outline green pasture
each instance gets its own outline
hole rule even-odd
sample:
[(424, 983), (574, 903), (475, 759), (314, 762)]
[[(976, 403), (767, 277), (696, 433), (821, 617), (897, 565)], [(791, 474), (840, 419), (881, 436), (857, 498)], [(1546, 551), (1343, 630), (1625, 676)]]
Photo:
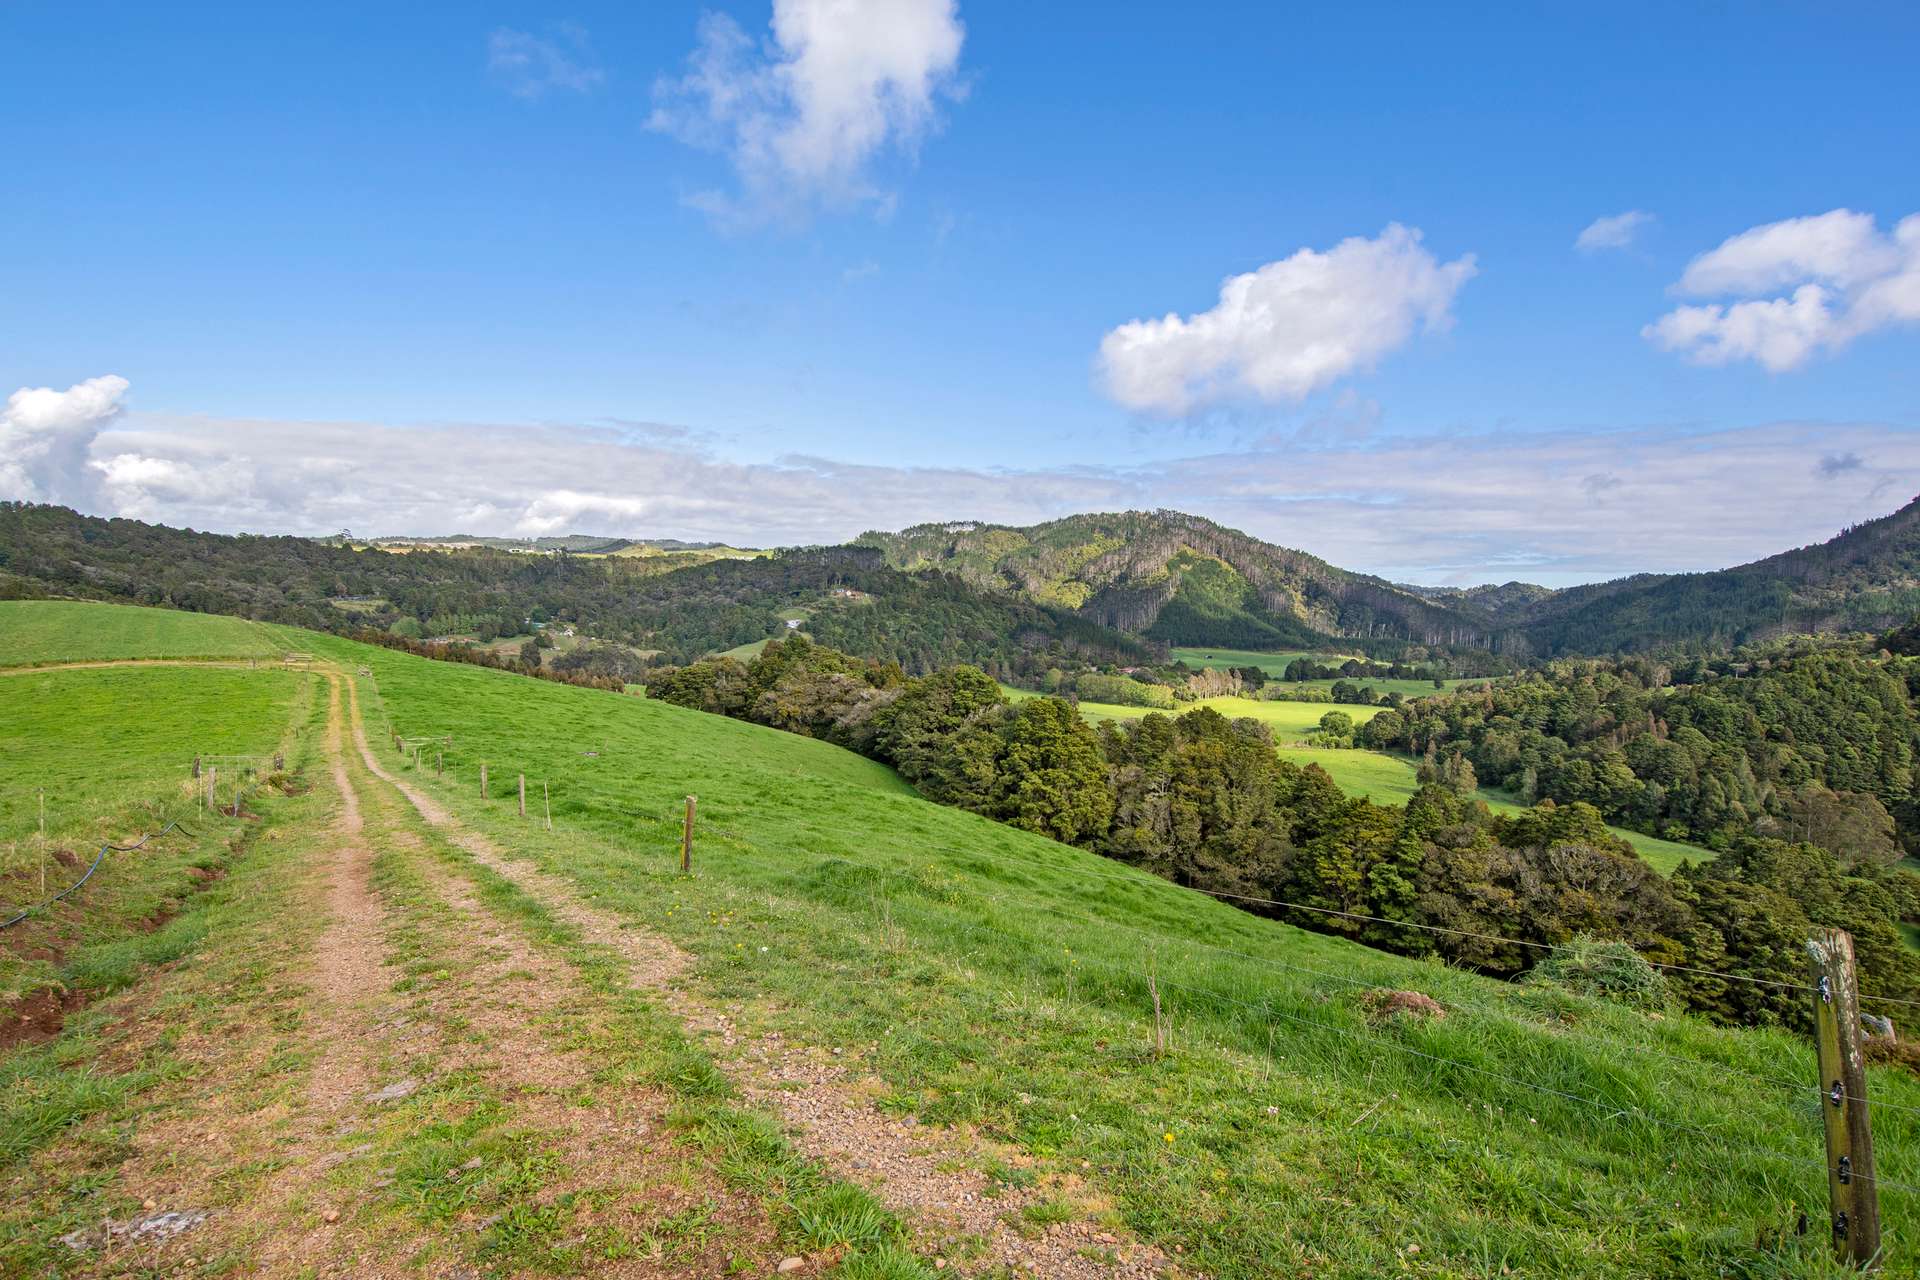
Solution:
[[(1281, 746), (1278, 754), (1298, 765), (1318, 764), (1343, 791), (1392, 807), (1401, 807), (1418, 791), (1417, 762), (1409, 757), (1368, 750)], [(1628, 842), (1645, 861), (1664, 874), (1670, 873), (1684, 861), (1702, 862), (1714, 856), (1711, 850), (1658, 838), (1622, 827), (1609, 827), (1610, 832)], [(1496, 813), (1518, 813), (1526, 807), (1515, 797), (1504, 791), (1483, 787), (1476, 794)]]
[(281, 657), (283, 651), (273, 631), (261, 624), (237, 618), (113, 604), (73, 601), (0, 601), (0, 667), (120, 660), (131, 658), (197, 659)]
[(1175, 646), (1170, 651), (1172, 658), (1196, 669), (1214, 669), (1256, 667), (1271, 677), (1280, 677), (1292, 661), (1303, 657), (1321, 664), (1342, 662), (1350, 658), (1363, 657), (1358, 654), (1294, 650), (1278, 652), (1264, 652), (1196, 646)]
[[(1277, 741), (1285, 742), (1317, 733), (1321, 718), (1329, 712), (1338, 711), (1349, 714), (1356, 726), (1373, 718), (1383, 707), (1258, 700), (1241, 697), (1226, 696), (1181, 703), (1174, 711), (1160, 714), (1180, 714), (1203, 707), (1210, 708), (1231, 719), (1251, 718), (1269, 726)], [(1082, 717), (1095, 724), (1105, 720), (1138, 718), (1151, 713), (1152, 709), (1081, 701), (1079, 705)]]
[[(1825, 1196), (1818, 1123), (1805, 1041), (1780, 1032), (1719, 1030), (1684, 1015), (1662, 1019), (1394, 956), (1263, 920), (1103, 859), (918, 799), (884, 768), (819, 743), (665, 705), (315, 639), (375, 677), (363, 683), (372, 734), (454, 734), (449, 774), (416, 778), (517, 853), (570, 880), (602, 907), (671, 937), (698, 958), (689, 981), (740, 1011), (741, 1026), (841, 1048), (889, 1112), (977, 1128), (1021, 1153), (995, 1175), (1013, 1180), (1060, 1168), (1087, 1180), (1135, 1230), (1215, 1277), (1398, 1275), (1417, 1257), (1419, 1275), (1829, 1275), (1825, 1239), (1794, 1233), (1798, 1214)], [(1437, 1022), (1372, 1024), (1358, 999), (1372, 985), (1428, 991), (1453, 1011)], [(1908, 1112), (1886, 1112), (1883, 1177), (1920, 1176), (1920, 1126)], [(553, 786), (555, 832), (518, 820), (507, 796), (519, 772)], [(679, 820), (687, 793), (700, 797), (694, 876), (677, 875)], [(1170, 1053), (1154, 1056), (1146, 979), (1151, 968), (1174, 1021)], [(1920, 1082), (1876, 1071), (1876, 1096), (1920, 1105)], [(476, 794), (482, 758), (496, 781), (491, 803)], [(1896, 1241), (1901, 1266), (1913, 1265), (1913, 1245)]]
[[(1297, 650), (1273, 653), (1199, 647), (1176, 647), (1171, 650), (1172, 657), (1194, 668), (1220, 669), (1256, 667), (1277, 680), (1293, 660), (1304, 657), (1320, 664), (1341, 662), (1360, 655), (1302, 651)], [(1442, 691), (1486, 682), (1482, 679), (1450, 679), (1443, 682), (1444, 690), (1436, 689), (1431, 680), (1421, 680), (1351, 677), (1350, 682), (1372, 688), (1381, 697), (1397, 692), (1407, 699), (1429, 696)], [(1336, 681), (1332, 679), (1288, 682), (1287, 688), (1330, 690)]]
[[(1221, 697), (1180, 705), (1172, 715), (1206, 705), (1231, 718), (1250, 717), (1270, 726), (1282, 756), (1299, 764), (1318, 763), (1344, 791), (1389, 806), (1401, 806), (1417, 792), (1417, 764), (1405, 757), (1361, 749), (1314, 748), (1300, 743), (1317, 731), (1321, 715), (1336, 709), (1350, 714), (1357, 725), (1366, 722), (1384, 708)], [(1629, 843), (1653, 867), (1668, 874), (1684, 860), (1702, 861), (1712, 856), (1711, 851), (1617, 827), (1609, 829)], [(1080, 711), (1089, 722), (1139, 718), (1152, 712), (1148, 708), (1081, 702)], [(1517, 812), (1525, 807), (1513, 795), (1483, 787), (1478, 794), (1495, 812)], [(1009, 686), (1002, 686), (1015, 699), (1038, 696)]]
[(0, 676), (0, 841), (22, 842), (38, 830), (40, 793), (45, 792), (49, 838), (82, 846), (94, 835), (119, 837), (110, 822), (134, 805), (191, 799), (190, 768), (197, 753), (232, 777), (243, 762), (212, 760), (217, 755), (271, 756), (279, 748), (293, 708), (313, 675), (276, 666), (257, 669), (187, 666), (86, 668), (24, 672)]
[[(745, 662), (759, 655), (773, 636), (769, 636), (754, 640), (721, 652), (713, 656), (729, 657), (741, 662)], [(781, 614), (782, 622), (797, 620), (803, 623), (811, 618), (811, 611), (806, 609), (788, 609)], [(797, 633), (811, 640), (812, 636), (802, 630)], [(782, 628), (781, 635), (796, 634)]]

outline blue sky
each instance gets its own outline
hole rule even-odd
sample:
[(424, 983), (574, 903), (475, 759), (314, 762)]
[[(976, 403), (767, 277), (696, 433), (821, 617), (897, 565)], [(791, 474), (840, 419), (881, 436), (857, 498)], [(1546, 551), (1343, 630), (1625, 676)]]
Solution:
[[(1894, 508), (1920, 488), (1920, 332), (1906, 306), (1897, 224), (1920, 209), (1919, 11), (1910, 6), (1405, 6), (882, 4), (858, 0), (780, 0), (791, 28), (854, 47), (811, 71), (770, 4), (158, 5), (0, 4), (0, 141), (15, 170), (0, 212), (0, 392), (126, 381), (92, 417), (13, 413), (11, 493), (208, 527), (543, 530), (556, 527), (772, 542), (845, 537), (868, 525), (965, 516), (1027, 520), (1093, 505), (1180, 505), (1361, 568), (1438, 581), (1520, 576), (1552, 582), (1743, 560)], [(1138, 330), (1131, 378), (1110, 378), (1102, 342), (1131, 322), (1211, 312), (1224, 280), (1351, 241), (1356, 275), (1331, 258), (1329, 294), (1273, 335), (1219, 316), (1176, 334)], [(692, 56), (713, 45), (714, 13), (735, 24), (731, 88), (757, 96), (744, 118), (685, 86)], [(576, 458), (453, 476), (436, 464), (451, 446), (498, 438)], [(819, 121), (803, 94), (857, 94), (870, 64), (921, 76), (883, 85), (872, 111)], [(1815, 328), (1772, 311), (1650, 330), (1679, 309), (1785, 303), (1811, 281)], [(1701, 288), (1681, 287), (1690, 263), (1743, 232), (1795, 220)], [(771, 131), (832, 153), (771, 168), (745, 141)], [(1649, 214), (1614, 248), (1576, 249), (1583, 228), (1629, 210)], [(1690, 487), (1648, 474), (1708, 452)], [(1326, 324), (1339, 351), (1300, 360)], [(381, 484), (340, 481), (380, 462)]]

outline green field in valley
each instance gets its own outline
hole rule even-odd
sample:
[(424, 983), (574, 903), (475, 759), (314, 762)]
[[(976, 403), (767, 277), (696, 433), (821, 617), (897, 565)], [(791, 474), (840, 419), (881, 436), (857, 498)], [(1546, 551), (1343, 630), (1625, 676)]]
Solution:
[[(1402, 806), (1418, 791), (1417, 762), (1408, 757), (1369, 750), (1281, 746), (1278, 754), (1296, 764), (1319, 764), (1346, 793), (1364, 796), (1382, 805)], [(1714, 856), (1712, 850), (1653, 837), (1627, 828), (1609, 827), (1611, 832), (1628, 842), (1643, 859), (1662, 873), (1670, 873), (1684, 861), (1702, 862)], [(1526, 808), (1509, 793), (1483, 787), (1476, 794), (1495, 812), (1515, 813)]]
[[(1293, 660), (1304, 657), (1321, 664), (1336, 663), (1357, 655), (1289, 651), (1270, 653), (1224, 649), (1177, 647), (1171, 650), (1173, 657), (1191, 667), (1217, 669), (1257, 667), (1274, 679), (1279, 679)], [(1431, 680), (1349, 677), (1350, 682), (1373, 689), (1378, 697), (1397, 692), (1407, 699), (1430, 696), (1436, 693), (1485, 682), (1480, 678), (1459, 678), (1444, 680), (1442, 689), (1436, 689)], [(1337, 681), (1331, 678), (1286, 683), (1287, 688), (1330, 690)]]
[(1196, 669), (1211, 668), (1257, 667), (1271, 677), (1279, 678), (1292, 661), (1303, 657), (1318, 663), (1340, 662), (1363, 655), (1295, 650), (1276, 652), (1261, 652), (1222, 648), (1175, 646), (1170, 651), (1172, 658)]
[[(738, 661), (745, 662), (759, 655), (772, 637), (768, 636), (745, 643), (724, 651), (715, 656), (729, 657)], [(781, 617), (783, 622), (797, 620), (804, 623), (812, 616), (810, 610), (802, 609), (790, 609), (782, 612)], [(801, 634), (811, 641), (812, 637), (803, 631), (783, 631), (782, 634)]]
[[(1824, 1276), (1834, 1273), (1824, 1232), (1796, 1233), (1797, 1217), (1826, 1203), (1818, 1107), (1811, 1095), (1812, 1056), (1805, 1038), (1780, 1031), (1723, 1029), (1393, 956), (1263, 919), (1088, 853), (920, 799), (886, 768), (819, 742), (620, 694), (578, 689), (312, 635), (306, 643), (354, 673), (378, 757), (522, 863), (537, 866), (638, 936), (667, 936), (691, 957), (677, 998), (726, 1012), (727, 1043), (778, 1043), (844, 1069), (876, 1116), (916, 1120), (918, 1140), (1012, 1196), (1047, 1188), (1022, 1217), (1133, 1234), (1216, 1280), (1279, 1276)], [(470, 1175), (465, 1124), (501, 1125), (486, 1077), (462, 1076), (468, 1105), (428, 1072), (420, 1103), (339, 1141), (350, 1215), (420, 1214), (416, 1188), (490, 1189), (503, 1148), (483, 1147)], [(410, 926), (423, 855), (399, 843), (376, 864), (409, 989), (444, 1002), (491, 948), (475, 944), (458, 961), (433, 950), (455, 917)], [(1879, 1172), (1886, 1184), (1920, 1184), (1920, 1079), (1872, 1067)], [(93, 1129), (43, 1156), (14, 1176), (11, 1214), (69, 1212), (84, 1225), (88, 1200), (73, 1200), (92, 1151), (113, 1145)], [(643, 996), (605, 1028), (577, 1027), (611, 1067), (588, 1092), (619, 1089), (622, 1057), (671, 1032)], [(712, 1151), (738, 1166), (763, 1149), (742, 1120), (720, 1131), (684, 1104), (651, 1148)], [(559, 1247), (579, 1203), (533, 1196), (519, 1245), (482, 1226), (461, 1249)], [(406, 768), (387, 731), (453, 738), (446, 776)], [(1374, 988), (1422, 991), (1445, 1005), (1444, 1018), (1375, 1018), (1366, 1003)], [(537, 1016), (579, 1020), (603, 986), (525, 988)], [(519, 774), (552, 787), (554, 830), (518, 817), (506, 781)], [(166, 980), (191, 986), (259, 933), (206, 934), (211, 957)], [(700, 796), (694, 875), (677, 875), (679, 818), (685, 795)], [(236, 986), (199, 1016), (299, 985), (277, 978)], [(932, 1262), (899, 1257), (885, 1270), (842, 1271), (858, 1280), (930, 1278)], [(1165, 1053), (1154, 1050), (1150, 970), (1173, 1023)], [(429, 859), (468, 878), (469, 854), (436, 836)], [(1910, 1273), (1920, 1253), (1896, 1230), (1886, 1273)], [(284, 945), (257, 953), (266, 964), (306, 944), (305, 917), (293, 917)], [(523, 904), (532, 939), (566, 938), (565, 926)], [(380, 1160), (399, 1168), (398, 1187), (370, 1182)], [(490, 905), (519, 892), (478, 876)], [(477, 796), (481, 760), (496, 779), (492, 801)], [(125, 1090), (172, 1088), (165, 1072)], [(229, 1172), (248, 1187), (253, 1159)], [(1903, 1197), (1889, 1220), (1920, 1211)], [(504, 1252), (507, 1261), (570, 1256)], [(386, 820), (369, 788), (369, 822)]]
[(281, 657), (283, 650), (276, 630), (259, 623), (229, 617), (78, 601), (0, 601), (0, 667), (143, 658), (190, 659)]
[[(1360, 725), (1384, 708), (1224, 697), (1180, 704), (1171, 714), (1176, 715), (1201, 706), (1210, 707), (1231, 718), (1252, 717), (1271, 727), (1280, 755), (1298, 764), (1318, 763), (1345, 792), (1391, 806), (1401, 806), (1417, 792), (1417, 764), (1408, 758), (1370, 750), (1308, 747), (1303, 741), (1317, 731), (1320, 717), (1332, 709), (1347, 712)], [(1642, 834), (1629, 829), (1613, 827), (1612, 831), (1630, 844), (1648, 863), (1668, 874), (1684, 860), (1702, 861), (1712, 856), (1711, 851)], [(1095, 725), (1104, 720), (1135, 719), (1154, 712), (1147, 708), (1080, 702), (1081, 715)], [(1482, 787), (1477, 796), (1497, 812), (1516, 812), (1524, 807), (1511, 794)], [(1038, 695), (1003, 684), (1002, 689), (1017, 700)]]
[[(1251, 718), (1269, 726), (1278, 741), (1284, 742), (1316, 734), (1323, 716), (1332, 711), (1347, 713), (1357, 726), (1373, 718), (1384, 708), (1373, 706), (1259, 700), (1240, 697), (1226, 696), (1179, 704), (1173, 711), (1160, 714), (1178, 714), (1203, 707), (1210, 708), (1231, 719)], [(1082, 717), (1096, 724), (1103, 720), (1138, 718), (1150, 713), (1153, 709), (1081, 701), (1079, 705)]]

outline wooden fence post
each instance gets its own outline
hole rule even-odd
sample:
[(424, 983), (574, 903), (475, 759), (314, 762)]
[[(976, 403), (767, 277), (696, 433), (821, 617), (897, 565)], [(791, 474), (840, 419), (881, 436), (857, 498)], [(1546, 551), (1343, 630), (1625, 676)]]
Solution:
[(440, 752), (436, 752), (436, 776), (444, 775), (444, 754)]
[(481, 798), (484, 800), (488, 798), (488, 779), (487, 764), (483, 761), (480, 765), (480, 788)]
[(197, 781), (202, 775), (202, 770), (201, 757), (196, 755), (193, 760), (192, 771), (192, 777)]
[(692, 795), (687, 795), (683, 831), (681, 871), (687, 874), (691, 869), (691, 863), (696, 804), (697, 798)]
[(519, 817), (524, 820), (526, 813), (526, 786), (524, 772), (518, 775), (518, 805)]
[(542, 785), (545, 819), (545, 830), (552, 831), (550, 795), (548, 784), (544, 779)]
[(1860, 1266), (1876, 1261), (1880, 1250), (1881, 1226), (1872, 1145), (1853, 943), (1849, 933), (1822, 927), (1807, 940), (1814, 988), (1815, 1036), (1829, 1180), (1832, 1236), (1837, 1255)]

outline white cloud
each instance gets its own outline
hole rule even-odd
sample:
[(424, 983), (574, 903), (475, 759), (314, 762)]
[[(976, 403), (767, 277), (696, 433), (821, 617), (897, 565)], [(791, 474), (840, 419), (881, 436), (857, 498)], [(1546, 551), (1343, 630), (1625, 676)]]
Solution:
[(588, 492), (572, 489), (555, 489), (540, 492), (525, 507), (515, 523), (515, 531), (538, 536), (564, 532), (580, 525), (582, 521), (608, 523), (629, 527), (644, 521), (654, 511), (655, 503), (648, 498)]
[(206, 529), (312, 533), (535, 534), (572, 531), (781, 545), (843, 541), (864, 529), (962, 517), (1026, 524), (1074, 512), (1167, 506), (1195, 512), (1345, 566), (1412, 581), (1465, 583), (1521, 577), (1558, 584), (1626, 573), (1724, 567), (1825, 538), (1920, 489), (1920, 434), (1878, 424), (1782, 423), (1698, 435), (1648, 430), (1573, 435), (1508, 432), (1419, 437), (1333, 434), (1134, 467), (1090, 466), (1041, 470), (861, 465), (805, 456), (746, 462), (719, 458), (674, 437), (619, 428), (297, 422), (130, 415), (108, 424), (92, 447), (99, 492), (84, 509)]
[(738, 195), (702, 190), (689, 201), (724, 222), (743, 223), (798, 216), (817, 205), (842, 207), (871, 202), (884, 214), (892, 200), (867, 174), (872, 160), (889, 145), (910, 151), (936, 120), (937, 98), (960, 92), (955, 75), (964, 35), (954, 0), (773, 0), (772, 38), (760, 48), (724, 13), (704, 16), (685, 76), (656, 82), (650, 128), (728, 157), (740, 182)]
[(1681, 306), (1643, 329), (1643, 334), (1667, 350), (1683, 351), (1695, 362), (1714, 366), (1748, 358), (1777, 373), (1796, 368), (1821, 346), (1836, 343), (1840, 325), (1830, 307), (1830, 293), (1819, 285), (1806, 283), (1790, 297), (1745, 301), (1727, 305)]
[(1817, 216), (1789, 219), (1759, 226), (1738, 234), (1690, 262), (1678, 285), (1679, 291), (1696, 296), (1755, 294), (1803, 281), (1818, 280), (1843, 286), (1882, 272), (1897, 264), (1890, 244), (1878, 232), (1871, 215), (1838, 209)]
[(1433, 331), (1450, 326), (1453, 297), (1477, 271), (1472, 254), (1442, 265), (1421, 245), (1421, 232), (1392, 223), (1375, 239), (1351, 237), (1325, 252), (1304, 248), (1287, 258), (1225, 280), (1214, 308), (1188, 317), (1176, 314), (1119, 325), (1102, 339), (1098, 363), (1106, 392), (1123, 407), (1142, 412), (1176, 417), (1217, 402), (1247, 398), (1268, 402), (1297, 401), (1351, 373), (1366, 370), (1409, 339), (1418, 323)]
[(0, 498), (85, 504), (92, 499), (97, 479), (90, 466), (91, 450), (98, 433), (122, 413), (122, 399), (129, 386), (127, 380), (112, 374), (89, 379), (60, 392), (48, 387), (18, 389), (9, 396), (0, 415)]
[(605, 82), (605, 71), (594, 65), (586, 31), (573, 23), (562, 23), (556, 30), (556, 39), (544, 39), (523, 31), (503, 27), (493, 32), (488, 40), (488, 68), (491, 75), (515, 96), (532, 101), (552, 90), (589, 94)]
[[(1644, 337), (1697, 363), (1715, 365), (1749, 359), (1776, 373), (1798, 368), (1820, 350), (1838, 351), (1863, 335), (1895, 325), (1920, 321), (1920, 215), (1907, 216), (1890, 235), (1880, 233), (1871, 215), (1840, 208), (1821, 215), (1769, 223), (1735, 235), (1689, 264), (1675, 290), (1698, 297), (1734, 297), (1735, 301), (1680, 306), (1641, 330)], [(1769, 298), (1752, 296), (1790, 288), (1792, 292)]]
[(1582, 252), (1590, 253), (1611, 249), (1622, 249), (1630, 246), (1642, 228), (1654, 220), (1653, 215), (1644, 211), (1634, 210), (1615, 215), (1600, 217), (1587, 226), (1576, 239), (1575, 248)]

